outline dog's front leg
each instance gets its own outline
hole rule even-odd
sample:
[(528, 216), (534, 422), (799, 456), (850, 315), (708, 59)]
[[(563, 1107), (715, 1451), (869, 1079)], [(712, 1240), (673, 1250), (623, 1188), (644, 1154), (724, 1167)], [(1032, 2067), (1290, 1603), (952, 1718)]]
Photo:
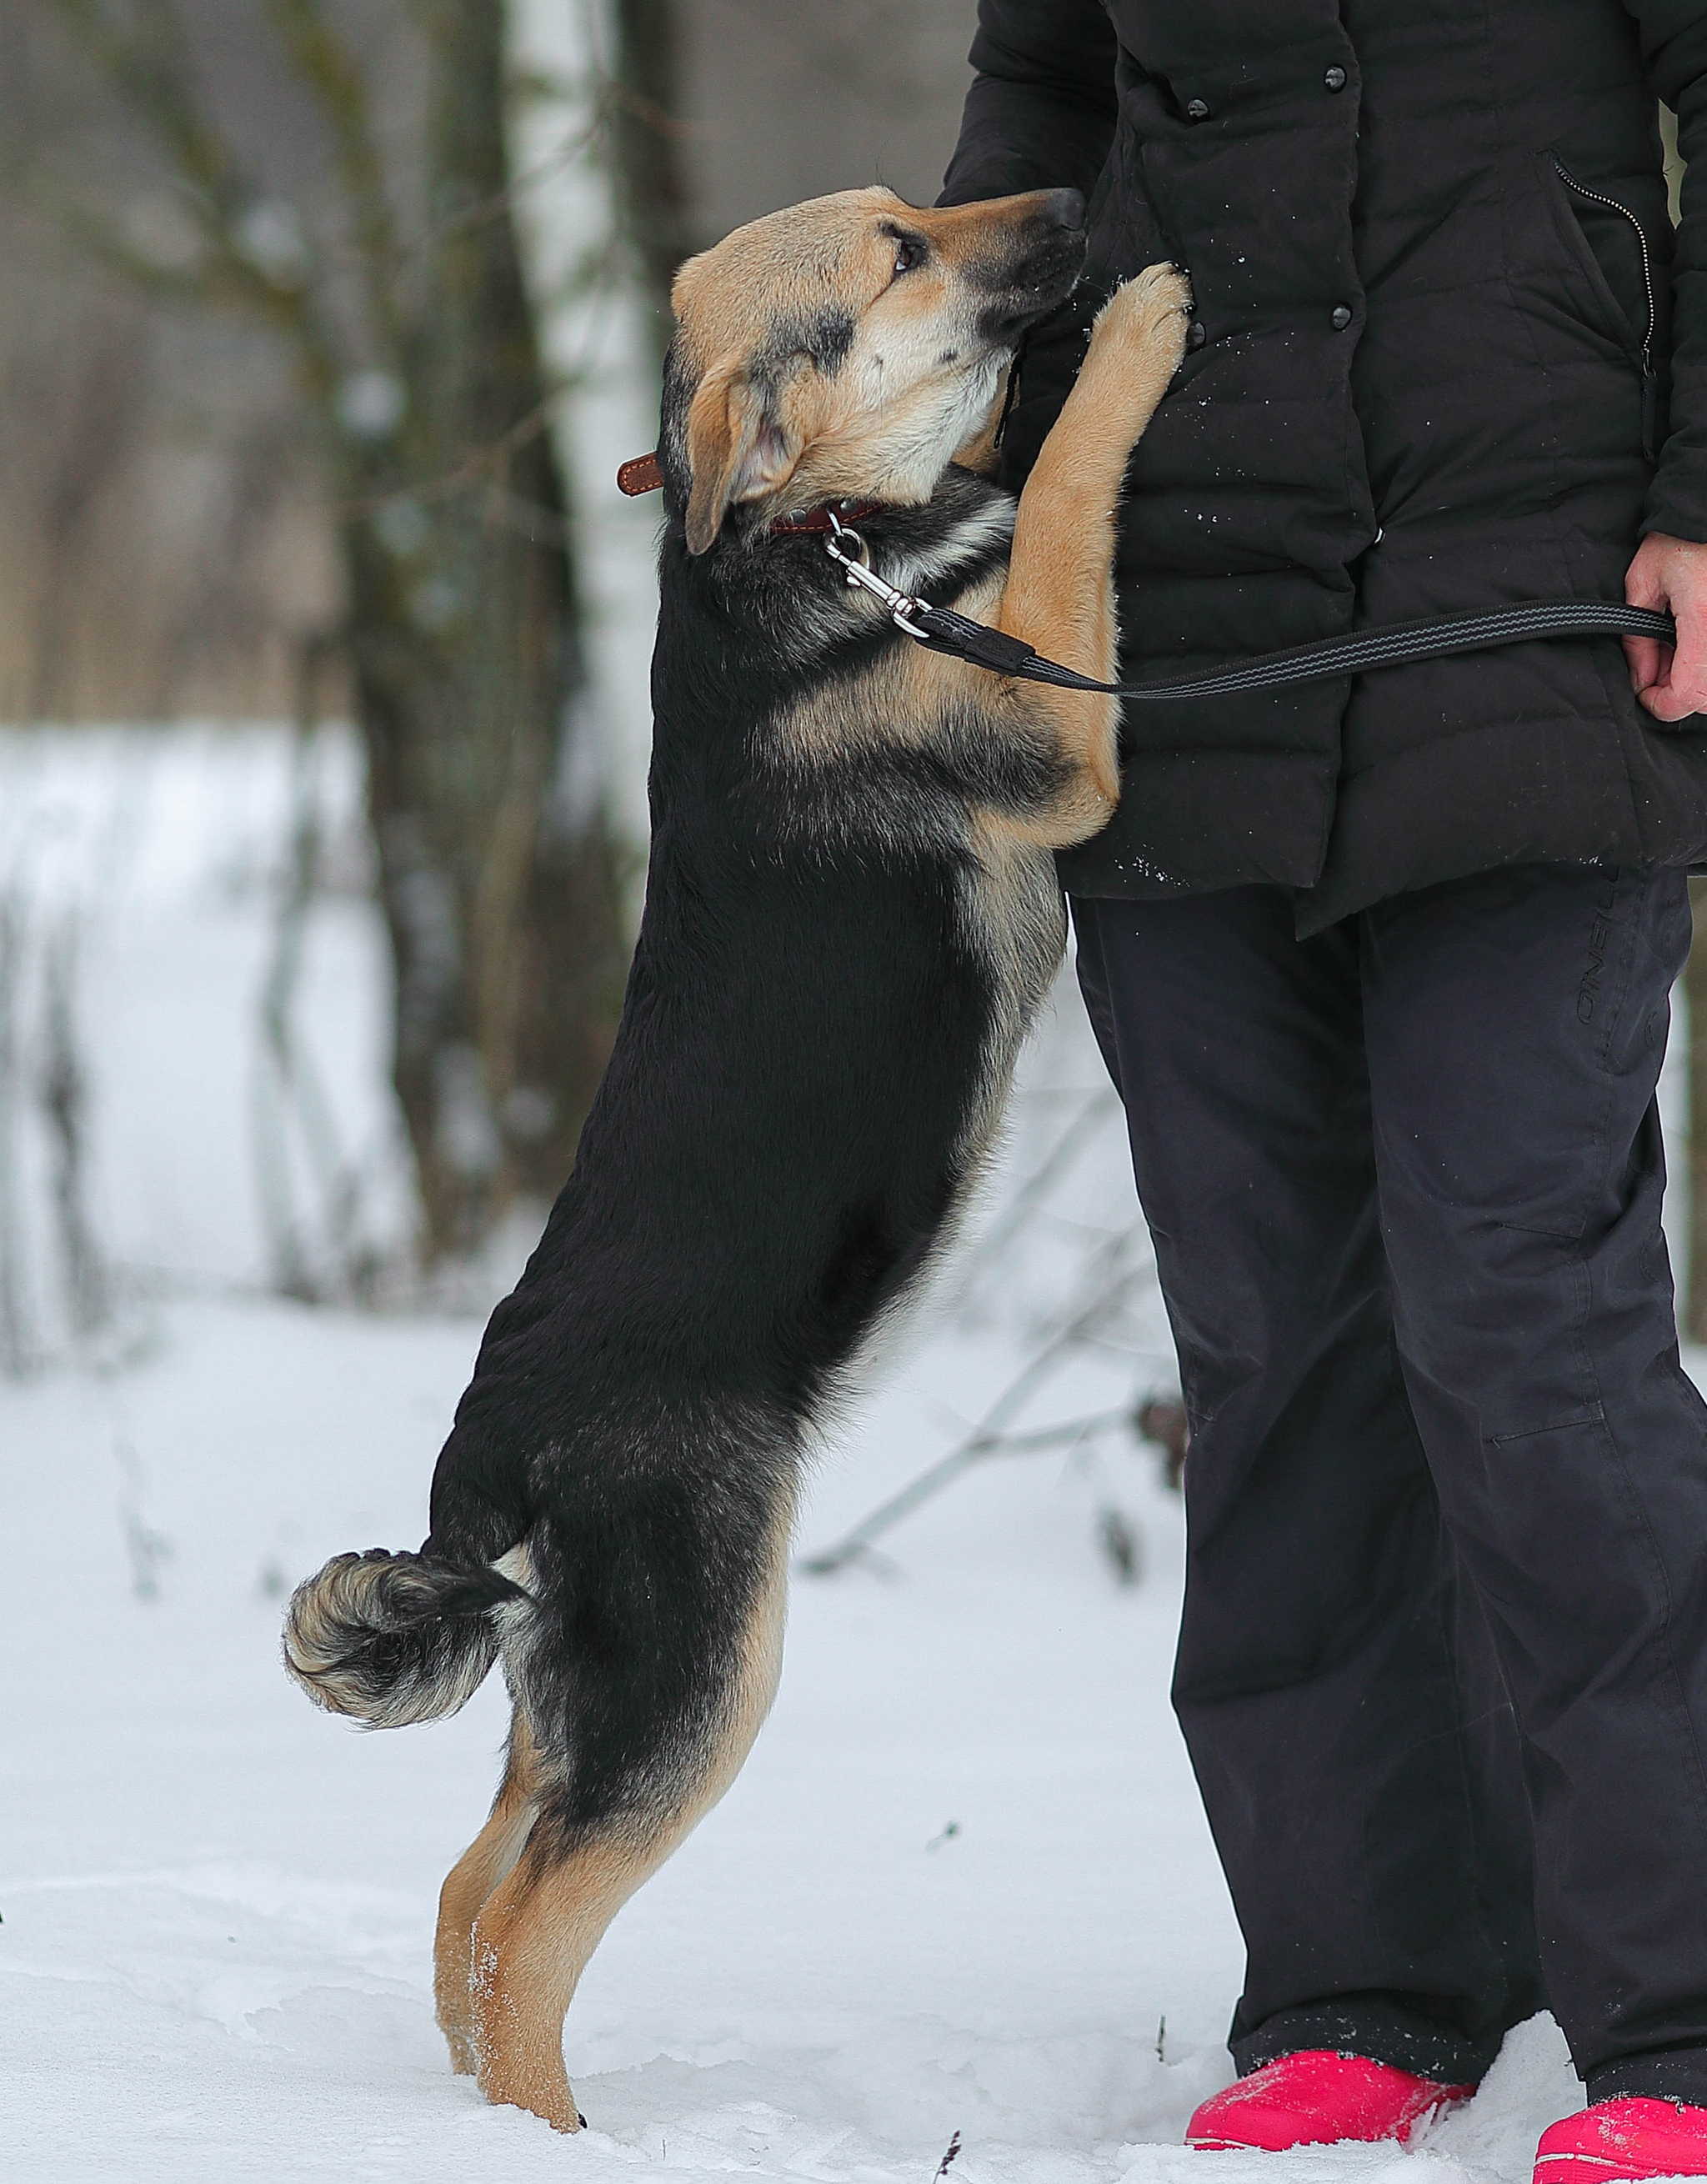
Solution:
[[(1127, 460), (1174, 376), (1182, 354), (1191, 290), (1183, 273), (1159, 264), (1118, 289), (1099, 315), (1077, 380), (1038, 455), (1020, 500), (1011, 560), (998, 617), (998, 626), (1043, 654), (1099, 682), (1115, 680), (1118, 636), (1112, 573), (1115, 516)], [(1118, 800), (1118, 700), (1028, 684), (1026, 700), (1059, 733), (1108, 810)]]

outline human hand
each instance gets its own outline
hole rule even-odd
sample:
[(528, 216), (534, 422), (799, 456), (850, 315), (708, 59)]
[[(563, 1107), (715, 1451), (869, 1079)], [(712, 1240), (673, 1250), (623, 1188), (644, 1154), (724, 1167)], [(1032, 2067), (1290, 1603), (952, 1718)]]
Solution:
[(1676, 649), (1652, 638), (1626, 637), (1622, 640), (1633, 688), (1641, 703), (1658, 720), (1672, 724), (1707, 710), (1707, 543), (1683, 541), (1659, 532), (1644, 537), (1626, 576), (1626, 600), (1627, 604), (1671, 612), (1678, 627)]

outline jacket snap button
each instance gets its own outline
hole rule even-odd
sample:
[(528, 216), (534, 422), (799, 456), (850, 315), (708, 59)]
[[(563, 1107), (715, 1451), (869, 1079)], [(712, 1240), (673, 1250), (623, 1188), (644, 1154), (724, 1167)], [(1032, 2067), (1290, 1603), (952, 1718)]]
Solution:
[(1206, 329), (1202, 321), (1193, 320), (1189, 324), (1187, 335), (1187, 348), (1191, 350), (1201, 349), (1207, 339)]
[(1208, 103), (1201, 98), (1193, 98), (1187, 103), (1185, 110), (1187, 119), (1195, 122), (1207, 119), (1211, 112)]
[(1349, 307), (1342, 304), (1334, 307), (1331, 313), (1331, 323), (1335, 331), (1344, 331), (1351, 323), (1354, 314)]
[(1325, 74), (1324, 81), (1328, 92), (1337, 92), (1343, 88), (1348, 80), (1347, 72), (1343, 68), (1336, 65), (1329, 68)]

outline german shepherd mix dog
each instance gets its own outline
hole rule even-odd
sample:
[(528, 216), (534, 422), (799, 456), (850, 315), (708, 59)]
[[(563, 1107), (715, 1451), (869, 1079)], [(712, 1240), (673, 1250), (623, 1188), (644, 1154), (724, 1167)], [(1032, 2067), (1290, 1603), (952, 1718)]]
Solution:
[(420, 1553), (340, 1555), (296, 1592), (285, 1627), (288, 1669), (321, 1705), (375, 1726), (425, 1721), (462, 1707), (501, 1654), (514, 1708), (506, 1769), (490, 1819), (443, 1885), (436, 1950), (436, 2005), (453, 2059), (489, 2096), (575, 2130), (561, 2031), (579, 1976), (614, 1914), (730, 1786), (770, 1704), (779, 1673), (788, 1544), (803, 1457), (856, 1351), (919, 1283), (991, 1137), (1019, 1046), (1062, 954), (1065, 923), (1050, 853), (1096, 831), (1117, 799), (1116, 702), (1004, 679), (918, 646), (826, 554), (826, 509), (852, 504), (879, 573), (1029, 642), (1093, 677), (1113, 679), (1112, 520), (1128, 457), (1180, 359), (1188, 292), (1178, 271), (1157, 265), (1117, 292), (1098, 317), (1081, 375), (1017, 506), (981, 475), (994, 401), (1021, 332), (1072, 290), (1084, 248), (1081, 200), (1065, 189), (933, 212), (873, 188), (817, 200), (743, 227), (680, 272), (658, 460), (664, 488), (649, 890), (619, 1035), (570, 1178), (519, 1287), (494, 1314), (432, 1482), (431, 1533)]

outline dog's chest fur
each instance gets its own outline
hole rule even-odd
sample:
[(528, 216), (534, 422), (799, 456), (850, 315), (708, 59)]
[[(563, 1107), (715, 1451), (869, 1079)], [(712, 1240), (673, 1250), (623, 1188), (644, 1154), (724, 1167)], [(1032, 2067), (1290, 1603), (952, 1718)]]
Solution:
[[(829, 872), (862, 874), (875, 894), (904, 874), (932, 873), (954, 912), (941, 938), (983, 989), (978, 1051), (965, 1056), (966, 1095), (953, 1152), (963, 1172), (976, 1164), (993, 1128), (1020, 1042), (1060, 961), (1065, 915), (1051, 855), (1001, 826), (1002, 811), (1033, 796), (1050, 763), (1043, 738), (1030, 743), (980, 703), (990, 688), (976, 670), (964, 676), (964, 695), (946, 707), (934, 666), (826, 554), (820, 536), (735, 535), (703, 571), (679, 557), (675, 573), (691, 600), (688, 630), (724, 671), (715, 733), (723, 748), (722, 785), (754, 855), (796, 871), (806, 889)], [(951, 471), (928, 507), (885, 511), (863, 526), (877, 571), (893, 585), (981, 618), (996, 611), (1015, 521), (1012, 499), (969, 473)], [(660, 710), (657, 730), (661, 757), (679, 725)], [(904, 960), (884, 967), (899, 980), (918, 971)], [(688, 734), (705, 733), (706, 710), (697, 705)], [(670, 543), (665, 543), (665, 589), (672, 589)], [(667, 763), (655, 775), (655, 792), (670, 778)], [(839, 937), (857, 950), (857, 928)]]

